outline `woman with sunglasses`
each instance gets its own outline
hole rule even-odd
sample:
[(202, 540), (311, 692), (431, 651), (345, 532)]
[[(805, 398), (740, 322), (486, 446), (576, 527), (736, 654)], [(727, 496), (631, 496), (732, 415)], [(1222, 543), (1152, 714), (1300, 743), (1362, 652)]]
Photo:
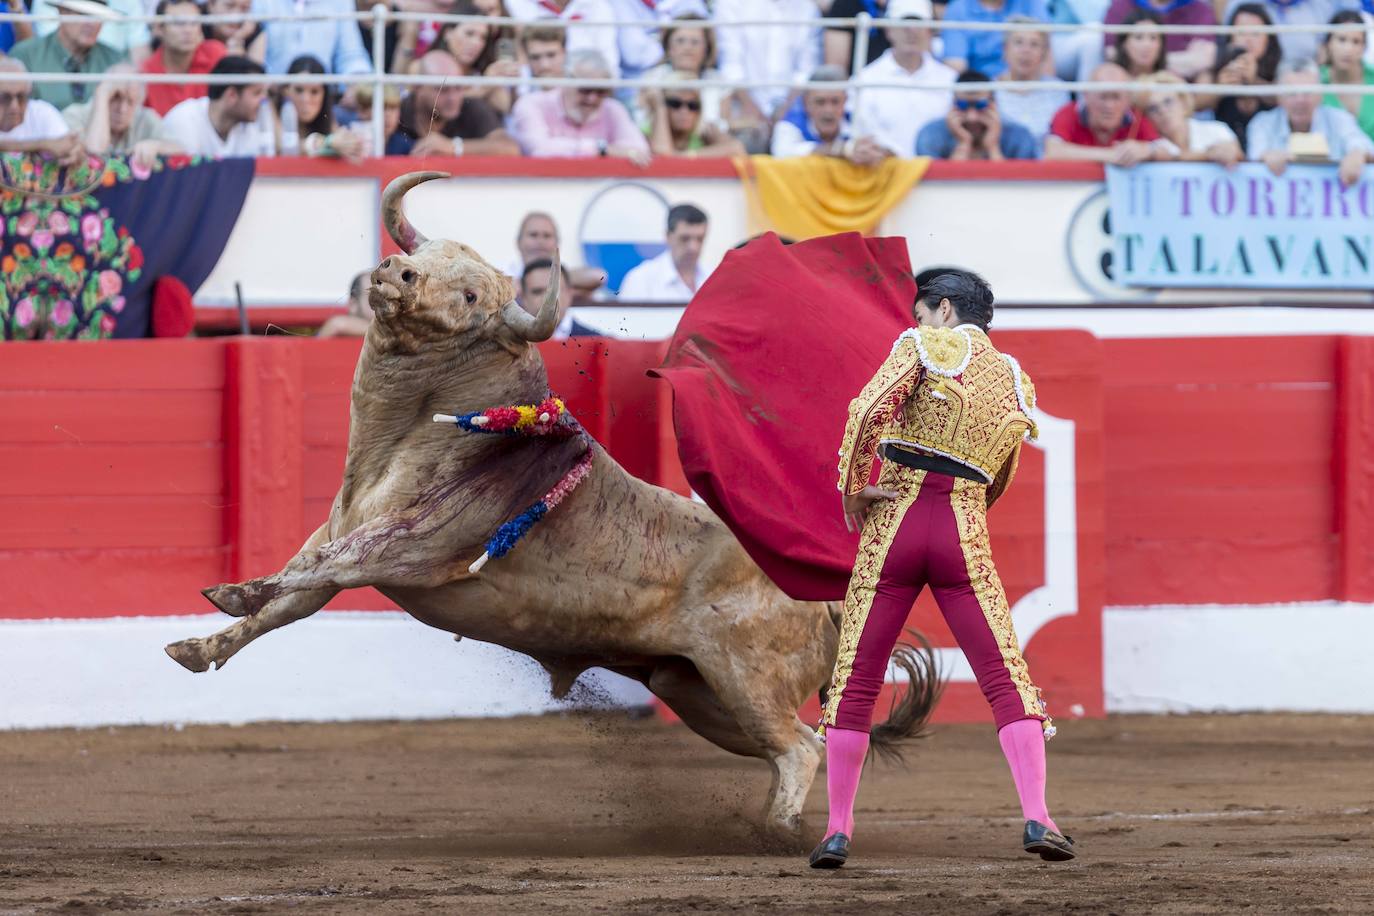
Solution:
[(1230, 167), (1244, 160), (1244, 155), (1235, 132), (1223, 122), (1194, 118), (1192, 95), (1177, 88), (1186, 85), (1186, 80), (1172, 73), (1160, 72), (1143, 77), (1141, 81), (1156, 84), (1158, 88), (1143, 98), (1143, 111), (1163, 137), (1180, 149), (1179, 159), (1183, 161), (1211, 161)]
[(646, 90), (643, 95), (650, 122), (645, 127), (653, 155), (661, 156), (713, 157), (743, 155), (747, 151), (741, 142), (725, 133), (717, 125), (704, 122), (702, 96), (699, 91), (673, 85), (696, 78), (690, 73), (678, 72), (670, 75), (663, 90)]
[[(662, 63), (644, 73), (644, 79), (659, 82), (667, 81), (678, 73), (684, 73), (693, 79), (719, 79), (719, 72), (716, 68), (716, 49), (715, 36), (707, 21), (693, 13), (674, 18), (663, 30), (662, 39), (664, 58)], [(694, 90), (699, 96), (703, 123), (724, 127), (724, 91), (717, 88)], [(650, 101), (645, 95), (638, 98), (636, 115), (640, 121), (651, 123)]]

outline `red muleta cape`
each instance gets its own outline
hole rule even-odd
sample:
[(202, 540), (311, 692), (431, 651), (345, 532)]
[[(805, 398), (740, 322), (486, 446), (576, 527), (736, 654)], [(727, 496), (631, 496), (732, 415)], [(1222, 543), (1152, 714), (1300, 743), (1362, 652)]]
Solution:
[(674, 392), (674, 421), (680, 458), (691, 487), (723, 519), (751, 556), (783, 591), (800, 600), (836, 600), (844, 596), (857, 546), (857, 536), (845, 530), (837, 486), (838, 451), (850, 403), (888, 355), (894, 339), (912, 324), (911, 310), (916, 291), (904, 238), (869, 238), (849, 232), (785, 246), (771, 233), (730, 252), (693, 298), (677, 328), (662, 367), (650, 373), (669, 380)]

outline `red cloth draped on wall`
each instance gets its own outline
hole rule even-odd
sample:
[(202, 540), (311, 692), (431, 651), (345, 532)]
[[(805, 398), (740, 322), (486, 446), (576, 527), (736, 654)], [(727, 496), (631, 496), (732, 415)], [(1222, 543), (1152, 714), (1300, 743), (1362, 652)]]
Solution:
[(837, 454), (850, 402), (885, 359), (895, 338), (910, 325), (915, 289), (904, 240), (847, 233), (785, 246), (771, 233), (731, 252), (694, 297), (676, 330), (663, 367), (653, 373), (668, 380), (674, 391), (674, 421), (681, 460), (692, 488), (725, 521), (757, 563), (788, 594), (798, 599), (831, 600), (844, 597), (858, 538), (845, 530), (837, 484)]

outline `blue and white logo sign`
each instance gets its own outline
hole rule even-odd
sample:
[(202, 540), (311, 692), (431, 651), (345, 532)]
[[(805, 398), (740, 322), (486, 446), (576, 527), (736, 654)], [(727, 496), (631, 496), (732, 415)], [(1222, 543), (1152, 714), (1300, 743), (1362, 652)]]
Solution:
[(640, 263), (661, 253), (666, 247), (665, 237), (669, 204), (664, 195), (652, 187), (638, 182), (619, 182), (608, 186), (593, 195), (583, 211), (579, 233), (586, 265), (602, 269), (607, 274), (607, 288), (617, 293), (626, 274)]

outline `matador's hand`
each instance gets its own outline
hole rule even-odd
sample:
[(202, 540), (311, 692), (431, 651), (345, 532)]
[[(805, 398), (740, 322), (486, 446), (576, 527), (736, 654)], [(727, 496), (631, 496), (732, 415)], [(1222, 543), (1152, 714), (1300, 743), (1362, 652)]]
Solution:
[(869, 485), (857, 494), (843, 496), (843, 506), (846, 529), (852, 532), (857, 532), (861, 530), (871, 507), (874, 502), (881, 499), (886, 500), (895, 499), (899, 496), (897, 492)]

